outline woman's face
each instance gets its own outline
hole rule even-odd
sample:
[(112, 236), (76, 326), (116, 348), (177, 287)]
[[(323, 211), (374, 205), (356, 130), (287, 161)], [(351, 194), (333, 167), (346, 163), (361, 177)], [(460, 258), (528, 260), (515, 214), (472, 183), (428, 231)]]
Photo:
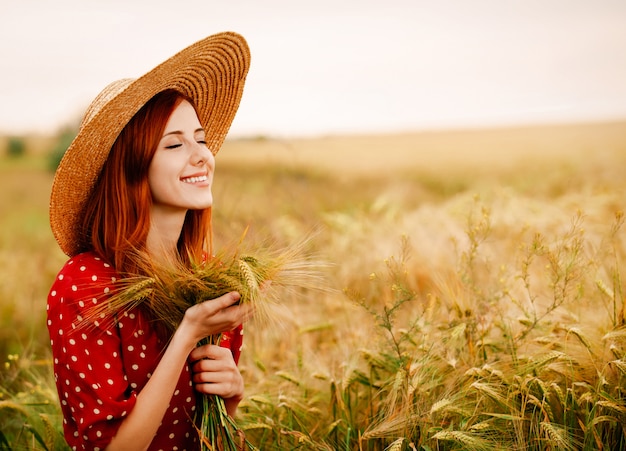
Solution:
[(165, 213), (204, 209), (211, 207), (213, 198), (211, 190), (215, 165), (215, 160), (213, 155), (206, 146), (205, 137), (205, 132), (200, 123), (195, 110), (189, 102), (183, 100), (173, 111), (166, 125), (165, 130), (149, 167), (148, 174), (148, 182), (153, 198), (153, 213)]

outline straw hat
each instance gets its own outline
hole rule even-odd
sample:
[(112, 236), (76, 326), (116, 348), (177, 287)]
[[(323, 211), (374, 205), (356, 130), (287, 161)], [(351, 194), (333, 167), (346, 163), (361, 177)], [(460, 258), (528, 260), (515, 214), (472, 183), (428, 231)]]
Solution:
[(201, 123), (206, 131), (207, 146), (215, 155), (221, 147), (239, 106), (250, 61), (250, 53), (246, 42), (242, 36), (230, 31), (210, 36), (188, 47), (167, 60), (140, 78), (119, 80), (106, 87), (91, 104), (86, 112), (77, 135), (67, 150), (57, 169), (52, 188), (50, 203), (50, 220), (52, 231), (62, 250), (69, 256), (77, 255), (85, 244), (79, 235), (79, 224), (87, 201), (93, 189), (114, 142), (124, 127), (142, 106), (156, 94), (167, 89), (177, 90), (193, 100)]

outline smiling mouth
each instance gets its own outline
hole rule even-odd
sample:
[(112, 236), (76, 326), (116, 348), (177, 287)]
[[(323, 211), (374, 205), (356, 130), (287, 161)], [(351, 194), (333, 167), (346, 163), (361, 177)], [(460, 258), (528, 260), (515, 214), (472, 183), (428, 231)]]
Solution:
[(196, 176), (192, 177), (182, 178), (181, 181), (185, 183), (190, 183), (190, 184), (207, 181), (208, 179), (209, 178), (205, 175), (201, 175), (203, 176)]

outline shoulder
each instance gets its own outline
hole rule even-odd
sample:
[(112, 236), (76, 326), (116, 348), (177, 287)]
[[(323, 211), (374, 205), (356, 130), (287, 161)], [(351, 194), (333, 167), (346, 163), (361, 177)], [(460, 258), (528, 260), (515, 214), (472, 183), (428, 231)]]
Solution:
[(113, 267), (96, 254), (92, 252), (85, 252), (70, 258), (61, 269), (60, 274), (64, 274), (71, 275), (84, 273), (88, 271), (101, 273), (103, 274), (108, 273), (112, 274), (116, 272)]
[[(85, 253), (76, 255), (68, 260), (59, 272), (52, 285), (48, 295), (47, 306), (48, 326), (68, 331), (75, 328), (79, 324), (86, 320), (86, 324), (92, 324), (99, 325), (95, 315), (99, 312), (100, 304), (109, 297), (114, 288), (114, 284), (118, 277), (114, 269), (94, 253)], [(102, 327), (110, 327), (108, 323)]]
[(77, 297), (83, 297), (101, 295), (106, 294), (110, 291), (112, 286), (118, 278), (117, 274), (113, 267), (93, 252), (85, 252), (77, 255), (69, 259), (61, 269), (57, 275), (52, 287), (51, 293), (59, 292), (69, 296), (73, 294)]

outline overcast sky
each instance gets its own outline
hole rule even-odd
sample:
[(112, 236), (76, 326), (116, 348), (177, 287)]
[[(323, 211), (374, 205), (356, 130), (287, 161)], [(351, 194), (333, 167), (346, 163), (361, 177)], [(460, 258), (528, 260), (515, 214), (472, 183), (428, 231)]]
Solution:
[(317, 0), (313, 1), (281, 0), (99, 0), (0, 0), (0, 133), (49, 132), (78, 119), (91, 99), (109, 82), (119, 78), (140, 76), (182, 48), (210, 34), (230, 29), (246, 36), (252, 51), (252, 65), (239, 113), (232, 127), (232, 134), (286, 136), (337, 133), (383, 132), (554, 121), (626, 119), (626, 0)]

